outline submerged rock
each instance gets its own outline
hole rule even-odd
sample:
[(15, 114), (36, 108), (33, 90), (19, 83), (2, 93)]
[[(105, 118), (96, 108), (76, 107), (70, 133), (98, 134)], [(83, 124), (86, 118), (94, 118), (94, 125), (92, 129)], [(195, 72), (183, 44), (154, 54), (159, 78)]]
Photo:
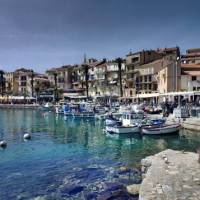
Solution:
[(118, 173), (119, 174), (125, 174), (130, 173), (133, 171), (131, 169), (125, 166), (123, 166), (119, 168)]
[(92, 200), (96, 199), (97, 195), (96, 193), (89, 193), (85, 192), (84, 195), (84, 199), (87, 200)]
[(74, 195), (83, 191), (84, 189), (84, 187), (82, 186), (68, 185), (67, 185), (62, 188), (61, 189), (61, 193), (63, 194)]
[(135, 196), (135, 195), (139, 195), (140, 185), (141, 184), (132, 184), (134, 185), (130, 185), (126, 187), (128, 193)]
[(105, 183), (106, 187), (106, 191), (113, 191), (118, 190), (123, 188), (123, 185), (119, 183), (113, 182), (107, 182)]
[(104, 191), (102, 192), (98, 195), (97, 200), (107, 200), (111, 198), (112, 197), (112, 193), (109, 191)]

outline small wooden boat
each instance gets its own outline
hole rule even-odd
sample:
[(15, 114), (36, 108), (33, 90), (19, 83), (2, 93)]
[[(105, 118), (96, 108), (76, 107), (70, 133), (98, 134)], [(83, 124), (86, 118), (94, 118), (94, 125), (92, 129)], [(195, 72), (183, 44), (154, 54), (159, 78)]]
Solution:
[(141, 132), (143, 133), (141, 134), (154, 135), (162, 135), (174, 133), (179, 131), (180, 127), (180, 124), (173, 124), (171, 125), (160, 125), (146, 126), (142, 127)]

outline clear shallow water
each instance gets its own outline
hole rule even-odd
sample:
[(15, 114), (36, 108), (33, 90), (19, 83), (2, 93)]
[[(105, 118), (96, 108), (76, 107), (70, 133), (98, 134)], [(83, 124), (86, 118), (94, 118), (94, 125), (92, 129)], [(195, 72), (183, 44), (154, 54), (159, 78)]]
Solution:
[[(141, 159), (147, 156), (161, 151), (168, 148), (195, 151), (200, 145), (200, 139), (195, 134), (189, 137), (185, 130), (182, 136), (174, 135), (162, 137), (140, 137), (139, 135), (118, 137), (111, 137), (103, 133), (103, 124), (98, 121), (76, 120), (71, 118), (65, 119), (61, 116), (56, 116), (52, 113), (44, 113), (33, 110), (0, 110), (0, 139), (5, 139), (8, 144), (7, 148), (0, 151), (0, 200), (21, 199), (33, 199), (37, 197), (42, 197), (45, 199), (94, 199), (98, 197), (104, 198), (119, 189), (128, 184), (140, 182), (140, 177), (139, 168)], [(25, 142), (22, 135), (27, 132), (32, 134), (32, 140)], [(118, 192), (117, 195), (119, 199), (131, 199), (126, 194)], [(120, 170), (121, 166), (127, 166), (128, 170)]]

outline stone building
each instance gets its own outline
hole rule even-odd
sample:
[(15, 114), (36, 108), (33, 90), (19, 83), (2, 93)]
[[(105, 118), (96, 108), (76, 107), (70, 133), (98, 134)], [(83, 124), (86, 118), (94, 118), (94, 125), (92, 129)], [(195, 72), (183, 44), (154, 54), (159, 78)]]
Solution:
[(132, 54), (132, 53), (128, 54), (126, 58), (126, 74), (127, 80), (125, 92), (125, 97), (135, 97), (139, 94), (163, 93), (167, 92), (176, 91), (180, 90), (180, 52), (178, 47), (173, 48), (169, 48), (143, 51)]
[(72, 87), (72, 79), (71, 81), (72, 73), (72, 69), (74, 66), (69, 65), (65, 65), (65, 66), (54, 68), (52, 68), (46, 71), (46, 73), (51, 84), (54, 86), (57, 84), (57, 88), (62, 90), (67, 89), (73, 88)]
[[(143, 78), (137, 77), (141, 75), (139, 75), (138, 67), (154, 61), (161, 58), (162, 57), (160, 53), (155, 51), (156, 50), (145, 50), (138, 52), (134, 53), (130, 52), (127, 56), (126, 54), (126, 82), (125, 97), (132, 97), (136, 95), (139, 91), (137, 91), (142, 89), (140, 85), (139, 86), (139, 81), (142, 82), (143, 82)], [(148, 73), (144, 71), (143, 76), (147, 76)]]
[(18, 77), (14, 72), (5, 72), (4, 76), (5, 78), (5, 88), (6, 94), (13, 95), (18, 95), (19, 84)]
[[(106, 64), (106, 68), (107, 86), (107, 95), (115, 96), (119, 97), (121, 96), (120, 91), (120, 82), (119, 67), (117, 62), (115, 61), (108, 61)], [(126, 83), (125, 65), (125, 61), (123, 61), (121, 67), (121, 73), (123, 93), (122, 96), (124, 96), (124, 91)]]
[(200, 91), (200, 65), (198, 64), (181, 64), (181, 90), (184, 91)]
[(157, 76), (158, 92), (160, 93), (175, 92), (180, 91), (181, 87), (181, 68), (180, 57), (175, 54), (168, 54), (162, 58), (162, 62), (161, 69), (157, 72)]
[[(85, 95), (86, 95), (87, 85), (88, 83), (88, 96), (94, 97), (95, 96), (120, 96), (119, 78), (119, 74), (118, 63), (115, 61), (108, 61), (105, 59), (99, 61), (95, 59), (86, 59), (83, 64), (81, 64), (77, 66), (72, 69), (72, 81), (73, 89), (78, 89), (76, 90), (82, 89), (85, 91)], [(124, 74), (125, 70), (125, 64), (123, 61), (122, 66), (122, 83), (124, 87), (125, 85), (125, 78)]]
[(33, 80), (35, 74), (33, 70), (29, 69), (21, 68), (14, 71), (15, 80), (19, 83), (17, 84), (16, 85), (18, 93), (17, 91), (18, 96), (19, 95), (26, 96), (33, 96), (34, 93)]
[(34, 95), (34, 96), (38, 96), (37, 97), (42, 93), (46, 92), (50, 87), (50, 81), (46, 75), (42, 74), (35, 74), (33, 79)]
[(83, 63), (73, 68), (72, 73), (72, 81), (73, 89), (81, 89), (85, 91), (85, 95), (91, 96), (95, 95), (98, 91), (97, 91), (98, 83), (100, 84), (104, 72), (103, 71), (104, 69), (100, 67), (99, 66), (105, 62), (103, 61), (98, 61), (95, 59), (85, 59)]
[(181, 56), (181, 60), (183, 64), (200, 64), (200, 48), (196, 48), (194, 49), (188, 49), (186, 52), (186, 54)]
[(63, 65), (65, 66), (54, 68), (52, 68), (46, 71), (46, 74), (50, 82), (50, 86), (48, 90), (48, 94), (49, 93), (53, 94), (53, 99), (57, 101), (58, 100), (62, 98), (63, 98), (63, 94), (65, 90), (70, 89), (73, 87), (72, 84), (72, 78), (73, 68), (76, 66), (68, 65)]

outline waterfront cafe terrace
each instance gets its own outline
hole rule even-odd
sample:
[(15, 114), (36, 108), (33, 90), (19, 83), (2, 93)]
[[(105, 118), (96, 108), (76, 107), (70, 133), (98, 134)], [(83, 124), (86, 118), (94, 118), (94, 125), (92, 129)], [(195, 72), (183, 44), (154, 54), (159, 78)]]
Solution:
[(24, 103), (22, 104), (27, 103), (34, 103), (36, 102), (36, 98), (32, 97), (18, 96), (0, 96), (0, 103), (7, 104), (7, 103), (10, 104), (10, 103), (19, 104)]
[(122, 101), (133, 101), (131, 102), (145, 101), (149, 102), (152, 101), (156, 103), (168, 101), (176, 101), (177, 103), (181, 103), (179, 102), (184, 99), (189, 102), (195, 101), (199, 101), (200, 99), (200, 92), (196, 91), (187, 91), (185, 92), (174, 92), (162, 93), (158, 93), (140, 94), (135, 95), (137, 96), (131, 97), (120, 97), (119, 100)]

